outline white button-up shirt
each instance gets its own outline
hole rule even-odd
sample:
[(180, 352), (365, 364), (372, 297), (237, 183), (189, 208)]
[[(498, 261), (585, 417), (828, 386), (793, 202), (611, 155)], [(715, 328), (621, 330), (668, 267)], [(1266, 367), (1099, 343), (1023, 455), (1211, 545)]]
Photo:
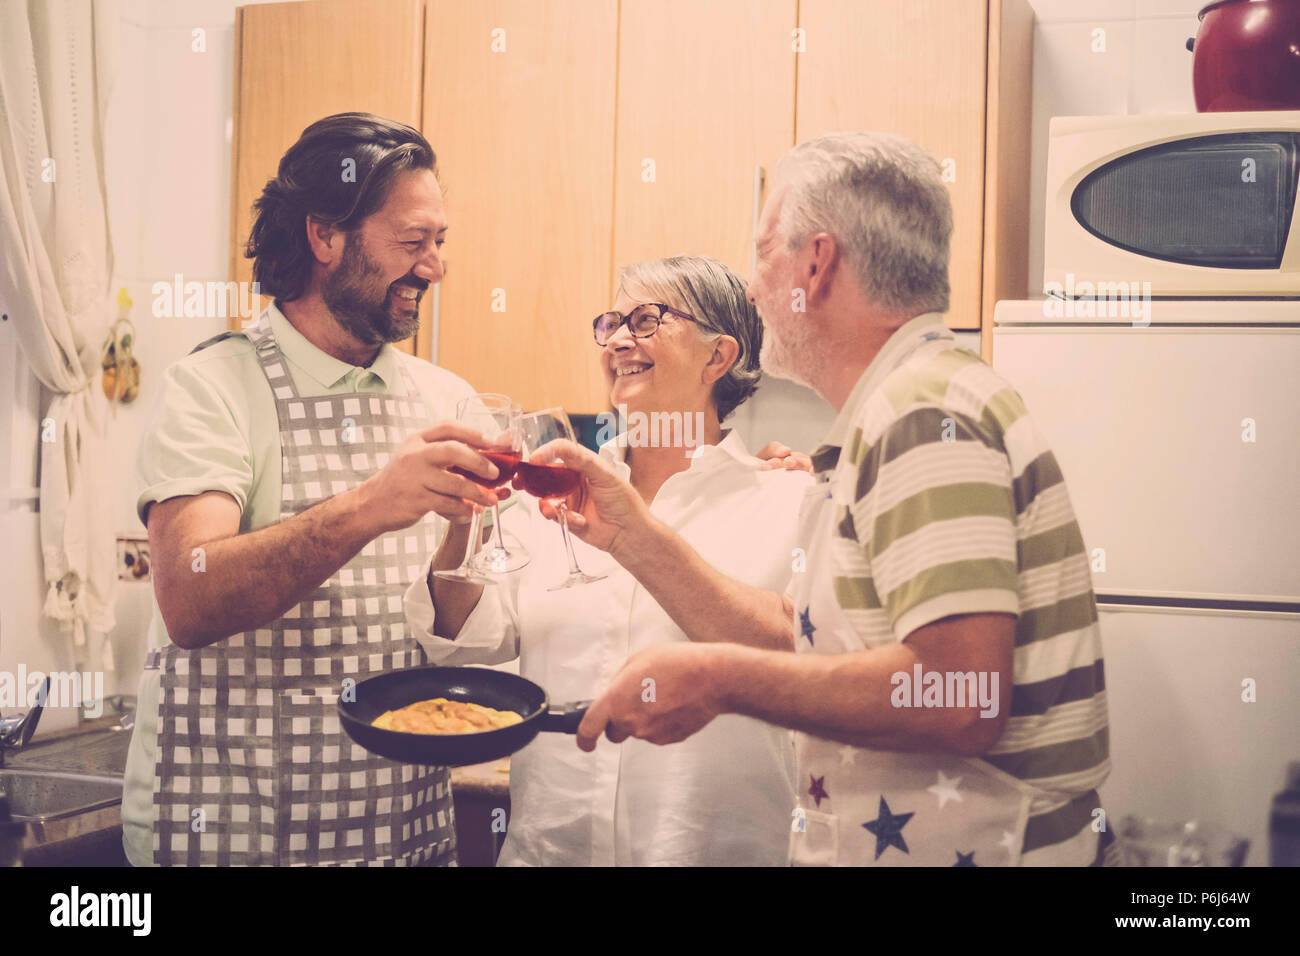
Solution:
[[(742, 716), (724, 715), (684, 742), (662, 747), (632, 738), (617, 746), (602, 738), (593, 754), (580, 751), (572, 735), (544, 732), (511, 758), (511, 821), (499, 863), (508, 865), (786, 865), (795, 793), (793, 746), (789, 731)], [(567, 567), (560, 528), (540, 515), (535, 498), (515, 492), (520, 501), (502, 513), (503, 529), (517, 536), (532, 556), (530, 565), (489, 585), (454, 642), (433, 635), (434, 610), (425, 580), (413, 583), (404, 600), (408, 625), (434, 664), (495, 664), (519, 657), (521, 675), (545, 688), (552, 704), (597, 698), (629, 657), (645, 647), (690, 640), (642, 586), (607, 554), (574, 539), (575, 553), (584, 572), (608, 575), (604, 581), (552, 592), (546, 589), (564, 578)], [(716, 446), (703, 446), (689, 468), (666, 479), (650, 509), (722, 573), (756, 587), (783, 593), (791, 581), (799, 504), (812, 479), (806, 472), (764, 471), (733, 430)], [(599, 452), (626, 481), (629, 471), (617, 438)]]

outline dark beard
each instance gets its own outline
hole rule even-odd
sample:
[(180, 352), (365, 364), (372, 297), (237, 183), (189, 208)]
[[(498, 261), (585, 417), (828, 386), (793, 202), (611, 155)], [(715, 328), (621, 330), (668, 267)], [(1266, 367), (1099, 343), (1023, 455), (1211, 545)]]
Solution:
[(379, 266), (367, 257), (357, 233), (348, 233), (339, 266), (324, 279), (321, 292), (322, 298), (337, 323), (356, 340), (368, 346), (376, 346), (388, 342), (404, 341), (415, 334), (419, 326), (418, 299), (412, 303), (409, 313), (407, 302), (392, 294), (391, 287), (379, 286), (377, 280), (381, 273)]

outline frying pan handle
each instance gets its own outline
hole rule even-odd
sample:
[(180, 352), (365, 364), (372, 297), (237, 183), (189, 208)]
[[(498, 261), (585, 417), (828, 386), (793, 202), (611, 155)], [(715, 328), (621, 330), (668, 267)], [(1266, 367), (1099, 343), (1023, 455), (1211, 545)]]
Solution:
[(544, 732), (551, 732), (576, 734), (579, 725), (593, 701), (586, 700), (553, 706), (542, 717), (540, 730)]

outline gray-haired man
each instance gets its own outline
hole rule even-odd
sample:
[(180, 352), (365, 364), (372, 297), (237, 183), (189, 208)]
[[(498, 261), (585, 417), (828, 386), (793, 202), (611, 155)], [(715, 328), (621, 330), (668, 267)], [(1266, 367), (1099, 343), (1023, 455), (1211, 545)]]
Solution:
[(947, 311), (951, 206), (934, 159), (905, 138), (846, 132), (802, 144), (783, 157), (759, 228), (757, 270), (748, 290), (765, 322), (764, 369), (815, 387), (840, 413), (813, 460), (819, 481), (803, 504), (792, 620), (779, 597), (723, 578), (666, 529), (593, 457), (570, 445), (563, 454), (587, 476), (585, 499), (569, 527), (622, 562), (675, 619), (707, 621), (710, 632), (795, 629), (795, 655), (718, 642), (656, 647), (631, 658), (581, 724), (578, 745), (591, 750), (602, 732), (615, 743), (632, 736), (664, 744), (685, 739), (723, 712), (754, 716), (795, 730), (802, 797), (792, 819), (792, 859), (799, 864), (898, 865), (1091, 864), (1109, 843), (1096, 790), (1109, 770), (1102, 653), (1088, 563), (1060, 470), (1015, 391), (975, 355), (957, 348), (939, 313)]

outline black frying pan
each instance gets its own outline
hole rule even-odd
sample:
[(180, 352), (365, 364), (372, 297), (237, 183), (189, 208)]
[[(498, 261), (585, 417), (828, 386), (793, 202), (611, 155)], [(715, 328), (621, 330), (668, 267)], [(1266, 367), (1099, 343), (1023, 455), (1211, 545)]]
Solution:
[[(478, 764), (504, 757), (528, 745), (540, 731), (575, 733), (591, 701), (570, 703), (551, 710), (547, 695), (539, 685), (511, 673), (476, 667), (442, 667), (430, 665), (387, 673), (360, 681), (355, 688), (355, 700), (339, 699), (338, 708), (343, 729), (356, 743), (375, 754), (404, 763), (451, 767)], [(508, 727), (476, 733), (438, 735), (409, 733), (375, 728), (371, 722), (385, 712), (438, 697), (519, 713), (524, 720)]]

